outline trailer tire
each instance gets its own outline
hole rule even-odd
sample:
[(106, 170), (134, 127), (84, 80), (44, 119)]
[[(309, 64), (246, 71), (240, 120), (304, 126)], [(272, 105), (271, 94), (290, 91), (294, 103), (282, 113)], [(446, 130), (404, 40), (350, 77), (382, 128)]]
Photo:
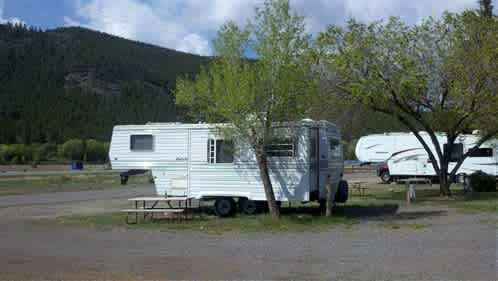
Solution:
[(254, 214), (258, 211), (258, 207), (255, 201), (247, 199), (248, 198), (242, 198), (240, 199), (239, 200), (239, 206), (240, 212), (250, 215)]
[(215, 209), (215, 214), (220, 217), (228, 217), (234, 215), (234, 214), (236, 210), (236, 205), (234, 199), (229, 197), (220, 197), (218, 198), (217, 198), (214, 205)]
[(347, 202), (348, 198), (348, 185), (347, 181), (343, 180), (341, 180), (338, 185), (338, 187), (337, 191), (335, 195), (334, 202), (343, 203)]
[(390, 183), (392, 180), (392, 178), (389, 172), (389, 170), (386, 170), (381, 173), (380, 177), (383, 183)]

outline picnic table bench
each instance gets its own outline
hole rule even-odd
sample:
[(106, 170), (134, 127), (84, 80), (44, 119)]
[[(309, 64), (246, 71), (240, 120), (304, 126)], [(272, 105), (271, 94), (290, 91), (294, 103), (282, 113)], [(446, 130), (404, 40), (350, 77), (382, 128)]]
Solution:
[[(134, 208), (124, 209), (120, 211), (126, 213), (126, 222), (130, 224), (129, 218), (130, 214), (135, 214), (135, 223), (138, 223), (139, 219), (139, 214), (142, 213), (144, 222), (148, 215), (150, 215), (152, 221), (154, 218), (154, 213), (173, 214), (178, 214), (182, 213), (185, 214), (185, 219), (188, 213), (189, 214), (193, 207), (192, 204), (192, 197), (134, 197), (127, 200), (134, 203)], [(200, 206), (200, 200), (199, 202), (199, 208)]]

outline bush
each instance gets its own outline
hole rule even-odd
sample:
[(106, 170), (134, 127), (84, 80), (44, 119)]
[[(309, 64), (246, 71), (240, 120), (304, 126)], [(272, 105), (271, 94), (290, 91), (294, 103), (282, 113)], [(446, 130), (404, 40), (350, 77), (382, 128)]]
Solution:
[(63, 144), (59, 146), (59, 156), (62, 158), (69, 160), (82, 160), (85, 152), (85, 144), (83, 140), (79, 139), (70, 139)]
[(492, 192), (496, 191), (496, 178), (493, 176), (485, 173), (481, 171), (478, 171), (470, 175), (470, 184), (472, 188), (473, 191), (480, 192)]
[(56, 145), (52, 143), (45, 143), (43, 144), (36, 144), (33, 150), (33, 160), (39, 161), (56, 160), (58, 159), (57, 152), (57, 145)]
[(344, 160), (354, 160), (356, 159), (355, 150), (357, 139), (353, 139), (349, 141), (343, 140), (342, 142), (343, 148)]
[(86, 160), (89, 161), (102, 161), (102, 162), (107, 160), (108, 148), (108, 144), (106, 143), (99, 142), (93, 139), (89, 139), (85, 141), (85, 146)]
[(9, 145), (0, 145), (0, 163), (5, 164), (25, 164), (33, 159), (33, 153), (31, 147), (23, 144), (11, 144)]

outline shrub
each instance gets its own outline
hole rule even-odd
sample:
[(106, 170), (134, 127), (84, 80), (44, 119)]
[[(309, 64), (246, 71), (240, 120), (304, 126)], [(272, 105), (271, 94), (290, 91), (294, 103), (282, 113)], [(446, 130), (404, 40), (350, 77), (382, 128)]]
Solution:
[(42, 144), (40, 148), (41, 152), (41, 155), (40, 160), (60, 160), (60, 158), (58, 152), (58, 147), (56, 144), (52, 143), (44, 143), (46, 144)]
[(33, 159), (32, 151), (31, 147), (23, 144), (12, 144), (8, 145), (0, 145), (0, 162), (3, 164), (25, 164)]
[(349, 141), (344, 140), (342, 141), (343, 149), (344, 160), (354, 160), (356, 159), (355, 150), (357, 139), (353, 139)]
[(59, 146), (59, 156), (62, 158), (69, 160), (82, 160), (85, 152), (85, 144), (83, 140), (79, 139), (70, 139), (63, 144)]
[(108, 148), (108, 144), (96, 141), (97, 140), (92, 139), (88, 139), (85, 143), (85, 147), (86, 159), (88, 161), (105, 161), (107, 158)]
[(470, 184), (473, 190), (477, 192), (491, 192), (496, 191), (496, 178), (493, 176), (485, 173), (481, 171), (477, 171), (470, 175)]

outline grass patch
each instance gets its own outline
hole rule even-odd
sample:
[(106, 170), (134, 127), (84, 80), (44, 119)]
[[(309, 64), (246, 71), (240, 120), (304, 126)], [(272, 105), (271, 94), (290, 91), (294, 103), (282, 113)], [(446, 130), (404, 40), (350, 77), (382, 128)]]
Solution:
[(325, 217), (318, 214), (311, 214), (308, 212), (297, 212), (289, 214), (283, 214), (280, 220), (273, 219), (269, 214), (245, 215), (240, 215), (230, 218), (225, 218), (209, 217), (189, 219), (179, 221), (168, 219), (157, 219), (152, 222), (148, 221), (143, 223), (135, 224), (127, 224), (125, 221), (125, 214), (121, 213), (108, 213), (92, 215), (81, 215), (65, 216), (50, 220), (43, 220), (37, 222), (46, 225), (54, 224), (72, 226), (91, 226), (103, 230), (111, 229), (116, 227), (131, 230), (183, 231), (188, 231), (208, 233), (212, 234), (233, 233), (266, 233), (315, 231), (338, 226), (345, 228), (350, 228), (359, 221), (342, 216)]
[[(61, 175), (31, 176), (10, 176), (0, 177), (0, 195), (10, 195), (32, 193), (38, 193), (66, 191), (99, 190), (109, 188), (117, 188), (121, 187), (119, 174), (113, 173), (108, 174), (83, 174)], [(128, 185), (144, 184), (149, 183), (149, 178), (145, 175), (138, 175), (130, 178)]]
[(487, 219), (483, 219), (479, 220), (479, 223), (493, 225), (498, 226), (498, 218), (485, 218)]
[[(463, 186), (456, 184), (452, 186), (453, 197), (449, 198), (439, 196), (439, 185), (417, 185), (416, 190), (416, 200), (411, 203), (411, 206), (444, 205), (462, 212), (469, 213), (479, 213), (481, 212), (498, 214), (498, 192), (474, 192), (466, 194), (463, 193)], [(363, 205), (374, 205), (397, 204), (401, 206), (406, 206), (406, 190), (404, 185), (390, 184), (374, 184), (369, 186), (368, 195), (363, 197), (357, 196), (351, 196), (348, 203)]]

